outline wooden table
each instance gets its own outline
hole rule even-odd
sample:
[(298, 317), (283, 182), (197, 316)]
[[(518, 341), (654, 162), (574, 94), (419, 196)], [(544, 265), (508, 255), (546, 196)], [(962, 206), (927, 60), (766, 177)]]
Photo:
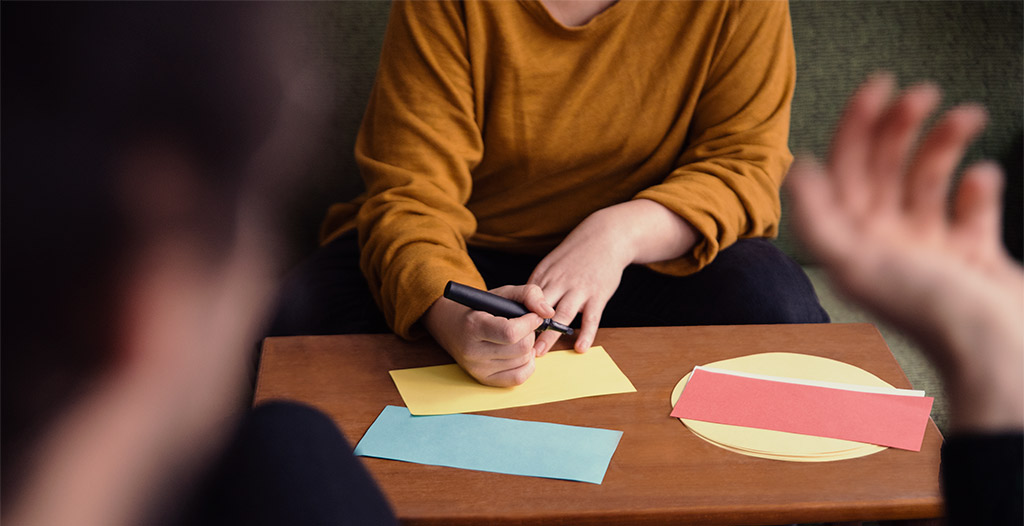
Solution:
[[(603, 345), (639, 391), (481, 413), (495, 416), (620, 430), (624, 433), (601, 485), (472, 471), (371, 458), (361, 459), (385, 491), (399, 517), (407, 524), (763, 524), (941, 517), (942, 505), (938, 477), (941, 436), (933, 422), (929, 422), (921, 452), (890, 449), (863, 458), (825, 463), (795, 463), (754, 458), (729, 452), (699, 439), (669, 414), (671, 389), (694, 365), (761, 352), (784, 351), (824, 356), (856, 365), (901, 388), (912, 387), (876, 329), (868, 324), (802, 325), (600, 329), (594, 345)], [(264, 345), (254, 403), (283, 398), (309, 403), (331, 416), (354, 446), (386, 405), (405, 405), (387, 372), (393, 369), (452, 363), (450, 356), (428, 339), (410, 343), (388, 334), (268, 338)]]

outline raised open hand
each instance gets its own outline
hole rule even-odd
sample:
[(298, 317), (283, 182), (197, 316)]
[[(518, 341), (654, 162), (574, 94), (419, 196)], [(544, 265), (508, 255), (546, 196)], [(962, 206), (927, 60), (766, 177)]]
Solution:
[[(826, 167), (802, 158), (791, 169), (789, 183), (796, 223), (806, 244), (819, 259), (842, 291), (917, 338), (931, 353), (947, 381), (956, 414), (954, 425), (977, 427), (1018, 427), (1024, 418), (1021, 374), (1024, 368), (1024, 272), (1004, 251), (1000, 240), (1002, 172), (992, 163), (978, 163), (966, 169), (950, 207), (947, 201), (954, 173), (968, 144), (982, 130), (987, 114), (975, 104), (951, 108), (919, 142), (919, 130), (940, 99), (937, 88), (927, 84), (911, 88), (892, 101), (893, 78), (881, 74), (866, 81), (851, 99), (837, 129)], [(981, 403), (1000, 391), (1017, 400), (1016, 405)]]

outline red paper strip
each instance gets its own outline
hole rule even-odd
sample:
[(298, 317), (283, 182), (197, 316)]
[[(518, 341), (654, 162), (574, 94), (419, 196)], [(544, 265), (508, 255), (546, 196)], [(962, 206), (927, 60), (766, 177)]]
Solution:
[(869, 393), (751, 378), (695, 369), (670, 415), (674, 417), (863, 442), (915, 451), (920, 450), (933, 401), (933, 397), (925, 397)]

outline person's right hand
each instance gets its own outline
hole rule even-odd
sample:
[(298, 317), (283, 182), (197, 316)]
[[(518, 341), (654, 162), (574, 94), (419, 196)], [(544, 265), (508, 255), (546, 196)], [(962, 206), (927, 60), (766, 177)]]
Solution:
[(535, 339), (534, 332), (544, 319), (554, 315), (555, 311), (546, 301), (540, 287), (533, 285), (520, 286), (507, 286), (494, 289), (489, 292), (524, 304), (532, 312), (511, 320), (468, 308), (446, 298), (440, 298), (427, 310), (422, 319), (425, 326), (438, 343), (458, 362), (461, 367), (482, 384), (494, 386), (512, 386), (522, 384), (531, 376), (535, 368), (533, 347)]

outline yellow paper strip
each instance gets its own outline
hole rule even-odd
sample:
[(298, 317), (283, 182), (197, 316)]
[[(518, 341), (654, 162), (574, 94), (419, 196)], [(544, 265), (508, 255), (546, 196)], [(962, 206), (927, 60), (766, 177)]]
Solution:
[(636, 392), (635, 388), (602, 347), (596, 346), (581, 354), (574, 351), (553, 351), (536, 360), (536, 371), (525, 383), (514, 387), (491, 387), (480, 384), (456, 364), (396, 370), (389, 371), (407, 407), (413, 415), (429, 415), (463, 413), (532, 405), (592, 396), (631, 392)]

